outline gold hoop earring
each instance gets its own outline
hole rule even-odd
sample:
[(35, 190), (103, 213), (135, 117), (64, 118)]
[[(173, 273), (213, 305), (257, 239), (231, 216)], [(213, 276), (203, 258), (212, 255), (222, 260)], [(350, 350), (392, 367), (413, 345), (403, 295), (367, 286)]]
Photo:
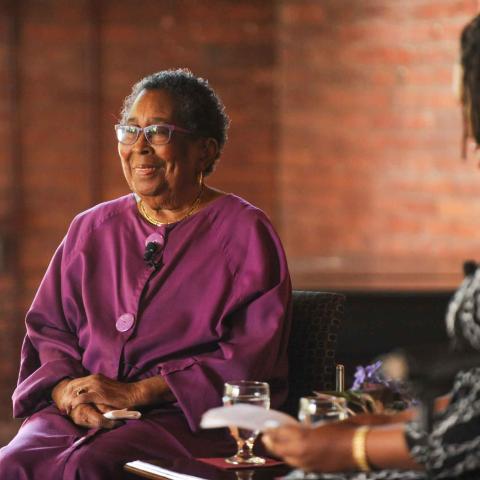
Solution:
[(199, 177), (199, 184), (202, 188), (203, 187), (203, 183), (204, 177), (203, 171), (201, 171)]

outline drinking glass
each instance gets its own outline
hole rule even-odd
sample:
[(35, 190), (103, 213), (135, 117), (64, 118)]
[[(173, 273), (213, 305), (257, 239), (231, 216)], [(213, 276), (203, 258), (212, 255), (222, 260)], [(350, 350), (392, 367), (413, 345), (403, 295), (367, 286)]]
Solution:
[[(347, 407), (345, 398), (324, 395), (314, 396), (301, 397), (299, 403), (298, 419), (303, 424), (311, 427), (315, 427), (325, 423), (347, 419)], [(300, 470), (295, 470), (292, 479), (296, 479), (313, 480), (319, 478), (314, 472), (307, 472)]]
[[(224, 388), (223, 405), (233, 405), (239, 403), (245, 403), (259, 406), (269, 410), (270, 404), (270, 392), (268, 383), (264, 382), (240, 380), (242, 381), (232, 381), (225, 383)], [(231, 457), (226, 459), (227, 462), (233, 464), (265, 464), (265, 459), (253, 454), (253, 446), (256, 438), (259, 432), (240, 428), (231, 425), (229, 428), (231, 435), (235, 438), (237, 445), (237, 453)]]
[(318, 425), (329, 422), (343, 420), (347, 418), (347, 413), (346, 400), (340, 397), (326, 396), (308, 396), (300, 398), (299, 407), (298, 418), (300, 422), (306, 425)]

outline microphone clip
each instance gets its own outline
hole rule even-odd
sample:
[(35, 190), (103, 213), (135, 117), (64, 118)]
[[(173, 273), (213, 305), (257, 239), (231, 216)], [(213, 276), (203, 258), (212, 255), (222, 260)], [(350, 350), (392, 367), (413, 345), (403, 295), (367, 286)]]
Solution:
[(155, 270), (159, 268), (160, 263), (158, 258), (163, 250), (165, 240), (164, 236), (158, 233), (154, 233), (148, 237), (145, 242), (145, 250), (143, 256), (143, 258), (147, 265), (155, 269)]

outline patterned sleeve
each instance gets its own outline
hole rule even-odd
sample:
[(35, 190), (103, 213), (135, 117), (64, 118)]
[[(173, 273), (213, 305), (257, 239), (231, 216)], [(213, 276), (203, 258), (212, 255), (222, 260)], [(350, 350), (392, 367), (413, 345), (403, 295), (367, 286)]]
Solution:
[(480, 367), (459, 373), (456, 377), (452, 393), (451, 403), (443, 413), (435, 418), (432, 432), (428, 434), (415, 421), (406, 425), (406, 439), (412, 456), (419, 463), (425, 466), (430, 478), (434, 479), (453, 478), (477, 478), (480, 467)]

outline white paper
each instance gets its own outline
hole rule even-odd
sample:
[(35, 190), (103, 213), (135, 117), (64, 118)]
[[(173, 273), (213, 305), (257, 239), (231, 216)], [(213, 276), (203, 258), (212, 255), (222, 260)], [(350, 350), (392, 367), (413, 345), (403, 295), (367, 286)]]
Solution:
[(166, 478), (174, 480), (204, 480), (204, 479), (190, 475), (178, 473), (149, 463), (138, 460), (136, 461), (129, 462), (125, 464), (139, 470), (150, 473), (159, 475)]
[(234, 405), (214, 408), (209, 410), (203, 414), (200, 425), (203, 429), (233, 426), (250, 430), (263, 431), (269, 428), (275, 428), (282, 425), (294, 424), (298, 424), (298, 421), (289, 415), (275, 410), (270, 410), (254, 405), (238, 403)]

